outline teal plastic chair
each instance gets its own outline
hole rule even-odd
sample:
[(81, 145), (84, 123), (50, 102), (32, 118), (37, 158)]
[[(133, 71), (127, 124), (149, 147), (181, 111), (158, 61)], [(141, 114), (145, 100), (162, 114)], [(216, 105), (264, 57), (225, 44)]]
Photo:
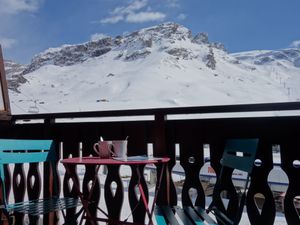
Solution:
[[(212, 212), (218, 220), (219, 224), (230, 225), (236, 225), (240, 222), (243, 211), (246, 201), (246, 197), (250, 179), (254, 165), (256, 157), (256, 155), (259, 139), (230, 139), (227, 140), (222, 158), (220, 162), (222, 166), (219, 177), (216, 184), (213, 196), (213, 200), (207, 210), (206, 209), (207, 213)], [(246, 179), (240, 200), (239, 199), (237, 210), (234, 216), (230, 218), (226, 214), (224, 210), (220, 210), (220, 206), (217, 204), (217, 200), (221, 201), (222, 184), (224, 181), (224, 171), (226, 167), (243, 171), (247, 173)]]
[[(2, 187), (2, 202), (1, 209), (8, 219), (10, 224), (14, 224), (14, 218), (13, 213), (16, 212), (27, 214), (34, 216), (43, 215), (51, 212), (62, 211), (65, 221), (67, 221), (63, 209), (74, 208), (81, 205), (78, 199), (69, 197), (63, 198), (53, 195), (48, 198), (31, 199), (27, 201), (23, 202), (9, 203), (6, 198), (5, 177), (4, 168), (6, 164), (43, 163), (48, 163), (51, 167), (51, 171), (56, 171), (56, 164), (57, 160), (55, 152), (55, 143), (51, 140), (31, 140), (9, 139), (0, 139), (0, 175)], [(53, 193), (57, 193), (58, 184), (57, 175), (53, 173), (52, 178), (54, 189)], [(76, 220), (72, 222), (76, 224)]]
[[(246, 200), (247, 189), (248, 189), (250, 179), (254, 165), (259, 139), (228, 139), (226, 142), (222, 157), (220, 161), (221, 165), (220, 173), (214, 188), (213, 199), (211, 203), (207, 209), (197, 206), (185, 206), (181, 208), (177, 206), (173, 207), (167, 206), (157, 206), (155, 210), (155, 216), (158, 225), (164, 225), (168, 224), (175, 225), (183, 224), (188, 225), (207, 225), (205, 224), (214, 225), (220, 224), (225, 225), (236, 225), (240, 222)], [(233, 216), (229, 216), (220, 203), (223, 204), (221, 198), (222, 189), (225, 188), (228, 183), (228, 168), (241, 170), (246, 172), (247, 176), (242, 194), (235, 212)], [(211, 213), (215, 216), (217, 221), (208, 214)], [(180, 218), (180, 223), (177, 218)]]

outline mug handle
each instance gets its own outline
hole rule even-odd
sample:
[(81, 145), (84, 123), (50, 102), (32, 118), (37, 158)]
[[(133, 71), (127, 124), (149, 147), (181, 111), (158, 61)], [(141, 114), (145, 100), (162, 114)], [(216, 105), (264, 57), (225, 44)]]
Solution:
[(115, 152), (114, 151), (114, 145), (112, 142), (110, 145), (109, 151), (110, 150), (111, 155), (112, 153), (112, 157), (116, 157), (117, 156)]
[[(96, 142), (93, 146), (94, 151), (99, 155), (100, 155), (99, 144), (97, 143)], [(98, 149), (97, 147), (98, 145)]]

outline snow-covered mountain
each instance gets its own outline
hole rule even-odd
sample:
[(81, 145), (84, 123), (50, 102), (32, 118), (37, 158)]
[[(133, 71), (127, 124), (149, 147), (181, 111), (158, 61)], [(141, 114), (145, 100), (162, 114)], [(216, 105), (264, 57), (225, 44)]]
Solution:
[(77, 111), (115, 109), (183, 106), (267, 102), (300, 100), (300, 92), (298, 87), (300, 83), (300, 49), (287, 49), (275, 51), (256, 51), (232, 54), (228, 54), (222, 44), (209, 42), (207, 34), (201, 33), (193, 36), (191, 31), (187, 28), (175, 23), (165, 23), (160, 25), (143, 29), (121, 36), (103, 38), (76, 45), (67, 45), (57, 48), (52, 48), (35, 56), (30, 64), (20, 73), (27, 81), (16, 88), (19, 92), (11, 90), (10, 94), (11, 106), (13, 113)]

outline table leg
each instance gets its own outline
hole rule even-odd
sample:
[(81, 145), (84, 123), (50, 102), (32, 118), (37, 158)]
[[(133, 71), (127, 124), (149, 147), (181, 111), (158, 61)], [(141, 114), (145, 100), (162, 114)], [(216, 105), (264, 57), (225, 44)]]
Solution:
[(136, 167), (136, 170), (138, 178), (138, 186), (142, 199), (147, 214), (149, 219), (149, 225), (152, 224), (153, 224), (151, 216), (151, 212), (149, 210), (148, 202), (146, 198), (144, 190), (141, 183), (141, 179), (142, 175), (140, 173), (140, 168), (138, 164)]
[[(158, 183), (157, 187), (155, 191), (154, 198), (151, 209), (150, 211), (149, 207), (148, 202), (146, 198), (145, 193), (140, 181), (141, 177), (140, 170), (139, 171), (139, 166), (136, 166), (137, 173), (138, 179), (138, 187), (141, 194), (142, 200), (146, 210), (147, 216), (148, 214), (149, 221), (148, 225), (153, 225), (153, 221), (152, 218), (154, 211), (155, 206), (158, 194), (159, 191), (161, 186), (163, 174), (166, 169), (166, 164), (163, 163), (162, 166), (162, 168), (159, 176)], [(166, 194), (169, 195), (169, 193)], [(168, 187), (167, 190), (168, 192)]]
[[(85, 199), (83, 194), (80, 190), (76, 181), (75, 175), (71, 172), (70, 168), (65, 163), (64, 167), (65, 166), (67, 174), (70, 176), (73, 181), (75, 190), (81, 201), (83, 206), (84, 210), (82, 217), (86, 214), (87, 219), (93, 224), (91, 225), (97, 225), (97, 224), (91, 215), (91, 214), (88, 208), (90, 199), (92, 196), (93, 188), (94, 188), (97, 177), (98, 171), (100, 167), (100, 165), (99, 165), (96, 167), (95, 176), (92, 183), (92, 187), (91, 188), (87, 199)], [(82, 222), (83, 218), (81, 218), (80, 225)]]
[[(166, 164), (162, 164), (162, 168), (160, 173), (159, 176), (158, 180), (158, 184), (156, 188), (154, 197), (152, 210), (151, 212), (151, 216), (152, 216), (154, 211), (154, 207), (156, 203), (158, 195), (159, 189), (160, 191), (163, 175), (165, 170), (167, 174), (167, 171), (168, 173)], [(167, 181), (167, 198), (169, 195), (168, 181), (167, 179)], [(167, 178), (168, 179), (168, 175)]]

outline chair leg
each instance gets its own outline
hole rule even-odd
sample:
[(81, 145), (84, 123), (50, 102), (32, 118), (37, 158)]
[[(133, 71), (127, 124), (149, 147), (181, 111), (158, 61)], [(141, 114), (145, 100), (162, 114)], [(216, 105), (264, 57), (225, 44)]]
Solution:
[(5, 218), (2, 217), (0, 221), (0, 225), (8, 225), (6, 224), (11, 225), (15, 225), (15, 216), (11, 215)]
[(11, 215), (8, 217), (8, 219), (9, 225), (15, 225), (15, 216)]
[[(11, 225), (15, 225), (15, 217), (14, 215), (9, 213), (8, 211), (4, 209), (5, 210), (2, 210), (0, 222), (0, 225), (7, 225), (7, 224)], [(6, 221), (8, 222), (3, 222)]]
[(76, 218), (72, 218), (70, 219), (66, 219), (64, 224), (62, 225), (77, 225), (77, 219)]
[(63, 225), (77, 225), (77, 220), (80, 215), (83, 211), (83, 208), (82, 208), (76, 213), (75, 214), (75, 215), (70, 218), (67, 218), (65, 214), (66, 213), (63, 213), (65, 222)]

